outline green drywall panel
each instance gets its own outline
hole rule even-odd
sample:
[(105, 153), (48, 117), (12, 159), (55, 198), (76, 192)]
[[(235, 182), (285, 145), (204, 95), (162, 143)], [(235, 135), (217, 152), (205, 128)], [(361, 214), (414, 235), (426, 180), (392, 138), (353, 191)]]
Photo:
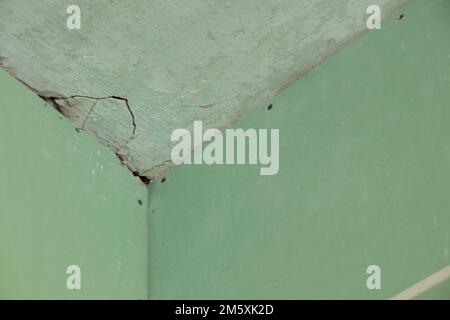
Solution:
[(425, 292), (417, 297), (416, 300), (450, 300), (450, 281), (448, 280)]
[[(28, 89), (4, 71), (0, 70), (0, 253), (0, 299), (28, 298), (33, 299), (55, 298), (59, 299), (98, 298), (147, 298), (147, 293), (147, 190), (120, 163), (110, 151), (96, 143), (86, 135), (75, 131), (73, 125)], [(70, 265), (78, 265), (81, 269), (81, 290), (67, 290), (66, 285), (66, 268)]]
[[(154, 182), (150, 188), (149, 245), (149, 298), (389, 298), (449, 264), (450, 198), (450, 41), (450, 0), (416, 0), (396, 14), (405, 13), (405, 19), (390, 18), (383, 23), (382, 29), (370, 32), (276, 97), (271, 111), (262, 109), (235, 126), (245, 128), (280, 128), (280, 173), (275, 176), (260, 176), (258, 166), (218, 165), (180, 166), (169, 172), (164, 183)], [(366, 267), (378, 264), (381, 268), (382, 290), (368, 290), (366, 286)]]

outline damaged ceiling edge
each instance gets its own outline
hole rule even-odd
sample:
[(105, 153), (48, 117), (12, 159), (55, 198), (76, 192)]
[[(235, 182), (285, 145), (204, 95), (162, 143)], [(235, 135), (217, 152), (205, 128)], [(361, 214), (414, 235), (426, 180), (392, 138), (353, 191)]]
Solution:
[[(55, 86), (44, 83), (44, 87), (57, 89), (65, 94), (58, 93), (51, 90), (41, 90), (34, 87), (35, 80), (31, 80), (22, 64), (9, 61), (8, 56), (0, 58), (0, 64), (4, 69), (73, 122), (77, 130), (84, 131), (102, 144), (111, 149), (135, 176), (140, 176), (143, 181), (147, 183), (154, 177), (162, 175), (172, 164), (170, 160), (170, 135), (166, 134), (171, 130), (159, 129), (167, 132), (159, 135), (158, 140), (167, 139), (154, 144), (147, 144), (141, 137), (148, 134), (148, 140), (152, 140), (152, 133), (167, 122), (169, 129), (177, 128), (170, 125), (188, 124), (197, 118), (206, 121), (210, 127), (225, 129), (260, 107), (268, 105), (273, 97), (315, 68), (348, 44), (354, 41), (367, 31), (364, 19), (357, 23), (348, 23), (348, 25), (361, 25), (352, 29), (336, 41), (333, 35), (324, 35), (322, 40), (314, 44), (319, 52), (317, 56), (305, 61), (313, 61), (313, 63), (303, 65), (297, 62), (298, 67), (293, 71), (288, 67), (284, 73), (268, 74), (269, 78), (264, 80), (265, 86), (258, 85), (258, 90), (246, 96), (242, 92), (211, 102), (195, 105), (183, 105), (169, 104), (166, 111), (162, 106), (148, 107), (136, 98), (141, 97), (147, 101), (152, 97), (135, 95), (124, 95), (122, 91), (117, 95), (109, 94), (113, 91), (105, 80), (105, 89), (100, 92), (105, 95), (90, 93), (91, 86), (74, 89), (70, 86), (58, 88), (59, 82), (70, 83), (64, 75), (59, 79), (54, 80)], [(409, 2), (409, 0), (390, 0), (368, 1), (360, 1), (358, 6), (362, 8), (368, 3), (377, 2), (383, 7), (383, 19), (401, 6)], [(105, 128), (88, 119), (94, 116), (98, 118), (103, 114), (121, 114), (108, 122)], [(306, 12), (314, 11), (321, 12), (314, 5), (302, 0), (294, 4), (304, 6)], [(159, 113), (155, 120), (147, 121), (145, 117), (155, 108)], [(281, 46), (283, 41), (281, 33), (279, 38), (268, 39)], [(207, 96), (211, 95), (211, 90), (200, 91), (197, 96)], [(150, 153), (154, 156), (147, 166), (144, 156)], [(287, 55), (286, 59), (295, 59), (300, 52), (294, 50), (291, 56)], [(255, 68), (270, 68), (270, 65), (262, 65), (259, 60)], [(250, 54), (262, 54), (260, 59), (264, 59), (264, 54), (270, 54), (270, 52), (250, 52)], [(355, 0), (343, 0), (348, 5), (356, 4)], [(0, 33), (0, 54), (4, 54), (2, 48), (2, 36)], [(298, 38), (309, 39), (312, 35), (307, 34)], [(55, 5), (54, 0), (45, 0), (50, 4)], [(0, 3), (0, 19), (2, 18), (1, 11), (3, 3)], [(145, 8), (148, 4), (142, 1), (141, 5)], [(133, 87), (132, 93), (141, 89)], [(224, 82), (219, 76), (215, 81)], [(103, 109), (96, 105), (103, 102)], [(121, 134), (114, 135), (116, 128)], [(86, 82), (89, 86), (90, 81), (88, 77)], [(66, 90), (76, 94), (67, 94)], [(365, 12), (360, 17), (366, 18)], [(274, 6), (266, 2), (266, 6)], [(307, 54), (313, 52), (306, 49)], [(16, 70), (20, 67), (20, 75)], [(15, 51), (8, 48), (7, 52)], [(289, 5), (289, 0), (283, 1)], [(242, 74), (246, 70), (239, 70)], [(131, 141), (136, 144), (130, 146)], [(175, 122), (171, 117), (177, 118)], [(226, 116), (220, 115), (225, 112)]]
[[(135, 121), (135, 117), (127, 98), (115, 96), (97, 97), (93, 97), (81, 95), (74, 95), (66, 97), (62, 95), (53, 93), (45, 92), (46, 93), (40, 92), (26, 82), (19, 78), (12, 67), (9, 67), (5, 62), (7, 58), (0, 56), (0, 67), (30, 90), (52, 107), (59, 113), (73, 123), (77, 132), (84, 131), (84, 126), (90, 114), (90, 111), (83, 121), (83, 127), (76, 127), (73, 120), (62, 104), (58, 103), (58, 101), (63, 101), (78, 98), (84, 98), (96, 101), (91, 110), (95, 107), (97, 100), (112, 99), (124, 101), (127, 108), (131, 116), (133, 129), (132, 134), (125, 145), (135, 136), (137, 127)], [(134, 176), (139, 178), (141, 182), (147, 185), (151, 182), (152, 178), (141, 174), (137, 171), (133, 171), (128, 165), (127, 159), (126, 159), (118, 153), (121, 148), (115, 149), (110, 146), (107, 146), (117, 157), (121, 163), (129, 169)], [(94, 137), (94, 140), (98, 141), (97, 137)], [(162, 164), (165, 166), (169, 167), (168, 164)]]

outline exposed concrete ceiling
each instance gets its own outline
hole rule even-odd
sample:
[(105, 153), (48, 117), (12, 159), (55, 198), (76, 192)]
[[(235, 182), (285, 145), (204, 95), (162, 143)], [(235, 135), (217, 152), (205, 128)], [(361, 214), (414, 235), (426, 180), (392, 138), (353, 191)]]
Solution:
[[(380, 5), (384, 17), (409, 0), (194, 0), (185, 1), (155, 0), (80, 0), (72, 1), (50, 0), (0, 0), (0, 62), (4, 68), (41, 96), (50, 101), (79, 128), (111, 148), (134, 173), (151, 178), (160, 174), (170, 165), (171, 133), (176, 128), (192, 128), (194, 120), (202, 120), (207, 127), (225, 128), (256, 108), (269, 103), (272, 97), (366, 30), (367, 6), (374, 4)], [(66, 26), (66, 9), (71, 3), (81, 7), (81, 30), (69, 30)]]

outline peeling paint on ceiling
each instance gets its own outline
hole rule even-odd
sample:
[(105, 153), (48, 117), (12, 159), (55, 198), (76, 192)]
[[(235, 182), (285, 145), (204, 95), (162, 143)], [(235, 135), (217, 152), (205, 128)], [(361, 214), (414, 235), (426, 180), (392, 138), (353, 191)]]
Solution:
[[(77, 129), (84, 131), (115, 152), (136, 175), (151, 177), (161, 175), (170, 164), (171, 134), (176, 127), (192, 129), (194, 120), (203, 120), (205, 127), (226, 128), (258, 107), (268, 104), (273, 96), (323, 61), (366, 30), (367, 6), (374, 4), (380, 5), (384, 17), (409, 0), (250, 0), (246, 1), (222, 0), (190, 0), (188, 5), (181, 1), (141, 0), (126, 1), (112, 0), (79, 0), (70, 2), (58, 0), (0, 0), (0, 65), (53, 105), (74, 123)], [(66, 26), (66, 9), (74, 2), (81, 7), (81, 30), (69, 30)]]

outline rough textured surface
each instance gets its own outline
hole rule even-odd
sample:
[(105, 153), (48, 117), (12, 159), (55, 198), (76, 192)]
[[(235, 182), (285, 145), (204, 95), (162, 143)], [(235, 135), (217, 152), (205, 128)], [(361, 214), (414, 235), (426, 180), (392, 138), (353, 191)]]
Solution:
[[(0, 69), (0, 146), (2, 151), (0, 159), (0, 299), (144, 299), (148, 296), (145, 281), (147, 277), (147, 188), (129, 173), (106, 148), (84, 135), (77, 134), (70, 123), (21, 84), (4, 71)], [(74, 264), (81, 267), (81, 290), (67, 290), (66, 285), (66, 267)]]
[[(302, 298), (359, 299), (390, 298), (433, 273), (450, 264), (450, 139), (450, 90), (450, 44), (448, 40), (450, 4), (448, 0), (416, 0), (395, 15), (405, 14), (405, 19), (398, 21), (392, 16), (380, 32), (371, 32), (349, 46), (298, 82), (273, 99), (273, 110), (262, 108), (235, 125), (241, 128), (280, 128), (280, 170), (278, 175), (261, 177), (258, 166), (180, 166), (167, 173), (165, 183), (151, 183), (149, 240), (150, 256), (149, 289), (151, 298), (186, 299), (297, 299)], [(368, 290), (366, 268), (370, 265), (379, 265), (381, 269), (381, 290)]]
[(20, 0), (0, 0), (0, 63), (10, 72), (42, 96), (54, 101), (58, 108), (80, 128), (96, 138), (119, 155), (131, 170), (146, 176), (156, 176), (169, 164), (171, 144), (170, 135), (174, 128), (191, 127), (194, 120), (203, 120), (206, 127), (227, 127), (257, 107), (269, 102), (274, 95), (329, 56), (366, 29), (366, 8), (372, 4), (380, 4), (384, 16), (407, 0), (253, 0), (249, 1), (191, 0), (188, 5), (181, 1), (139, 0), (130, 1), (114, 0), (76, 0), (82, 11), (81, 31), (66, 29), (66, 9), (73, 1), (47, 0), (36, 1)]
[[(371, 32), (342, 51), (298, 82), (273, 99), (273, 110), (261, 109), (235, 125), (241, 128), (280, 128), (280, 170), (278, 175), (261, 177), (258, 166), (182, 166), (168, 172), (165, 183), (151, 183), (149, 245), (151, 258), (149, 262), (149, 298), (214, 299), (299, 299), (303, 298), (360, 299), (389, 298), (450, 264), (450, 107), (450, 43), (448, 39), (450, 27), (450, 0), (415, 0), (396, 14), (405, 13), (405, 20), (388, 19), (380, 32)], [(373, 264), (381, 266), (381, 290), (368, 290), (366, 268)], [(450, 285), (444, 285), (429, 295), (447, 297)]]

